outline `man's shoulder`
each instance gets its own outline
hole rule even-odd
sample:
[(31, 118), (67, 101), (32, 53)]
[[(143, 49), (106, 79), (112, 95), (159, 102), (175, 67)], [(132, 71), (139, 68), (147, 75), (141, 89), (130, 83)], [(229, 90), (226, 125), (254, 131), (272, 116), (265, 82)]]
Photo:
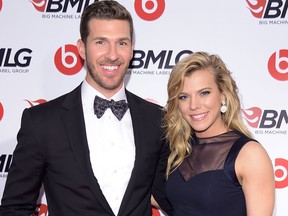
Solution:
[(78, 85), (78, 87), (69, 92), (56, 97), (46, 102), (29, 108), (30, 111), (33, 112), (38, 113), (36, 112), (41, 112), (41, 113), (46, 111), (50, 112), (53, 110), (59, 109), (59, 108), (64, 106), (67, 101), (69, 102), (69, 100), (73, 100), (75, 104), (75, 99), (77, 99), (77, 97), (80, 101), (80, 89)]
[(127, 90), (126, 89), (126, 93), (128, 101), (129, 102), (133, 102), (138, 104), (138, 105), (147, 107), (151, 109), (162, 110), (163, 107), (156, 103), (151, 100), (145, 99)]

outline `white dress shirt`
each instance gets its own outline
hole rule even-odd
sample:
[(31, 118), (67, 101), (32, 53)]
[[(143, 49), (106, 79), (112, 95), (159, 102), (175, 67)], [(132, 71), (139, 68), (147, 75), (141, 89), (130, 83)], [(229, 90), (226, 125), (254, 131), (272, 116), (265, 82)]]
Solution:
[[(90, 158), (94, 174), (106, 199), (115, 215), (118, 213), (121, 203), (123, 197), (129, 181), (134, 164), (135, 158), (135, 148), (132, 121), (129, 108), (120, 121), (115, 117), (110, 108), (107, 109), (102, 117), (99, 120), (94, 113), (94, 107), (93, 107), (95, 95), (107, 99), (103, 95), (88, 84), (86, 80), (84, 80), (82, 86), (82, 102), (88, 142), (90, 153)], [(116, 101), (121, 100), (127, 100), (124, 85), (123, 85), (120, 91), (111, 98), (108, 98)]]

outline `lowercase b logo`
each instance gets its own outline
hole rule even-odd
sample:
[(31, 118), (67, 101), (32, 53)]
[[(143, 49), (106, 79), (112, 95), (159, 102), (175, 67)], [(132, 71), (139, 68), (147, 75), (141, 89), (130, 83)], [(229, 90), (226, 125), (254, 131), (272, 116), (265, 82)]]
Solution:
[(287, 81), (288, 79), (288, 50), (283, 50), (280, 50), (272, 54), (268, 61), (268, 70), (271, 76), (276, 79), (280, 81)]
[(83, 67), (84, 63), (84, 61), (80, 56), (78, 53), (78, 50), (76, 46), (71, 44), (67, 44), (59, 48), (56, 52), (54, 58), (54, 62), (57, 69), (62, 73), (66, 75), (74, 75), (80, 71)]
[(165, 9), (165, 0), (135, 0), (134, 5), (135, 10), (138, 16), (142, 19), (148, 21), (152, 21), (158, 19), (163, 13)]
[(275, 187), (278, 188), (284, 188), (288, 186), (288, 161), (282, 158), (276, 158), (275, 161)]
[(4, 115), (4, 109), (1, 103), (0, 104), (0, 121), (1, 121)]

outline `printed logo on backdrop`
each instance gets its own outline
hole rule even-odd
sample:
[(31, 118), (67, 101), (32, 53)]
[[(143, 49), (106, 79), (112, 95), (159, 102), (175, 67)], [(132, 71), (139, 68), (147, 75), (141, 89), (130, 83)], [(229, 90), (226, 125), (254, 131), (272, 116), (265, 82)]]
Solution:
[(8, 173), (12, 160), (12, 154), (2, 154), (0, 157), (0, 177), (3, 178), (7, 178)]
[(23, 48), (17, 49), (13, 48), (0, 48), (0, 73), (11, 74), (26, 74), (29, 72), (29, 68), (32, 58), (31, 54), (32, 50), (28, 48)]
[(152, 21), (157, 19), (161, 17), (165, 9), (165, 0), (135, 0), (134, 3), (134, 7), (137, 14), (141, 19), (148, 21)]
[(281, 158), (276, 158), (275, 161), (274, 169), (275, 175), (275, 186), (276, 188), (281, 189), (287, 187), (288, 187), (288, 160)]
[(2, 0), (0, 0), (0, 12), (2, 9), (2, 4), (3, 6)]
[(81, 16), (81, 14), (85, 7), (87, 7), (89, 4), (94, 2), (94, 0), (29, 0), (37, 11), (41, 12), (42, 16), (42, 18), (49, 19), (79, 19)]
[(133, 53), (133, 57), (130, 62), (130, 64), (128, 70), (126, 74), (129, 75), (135, 74), (138, 75), (170, 75), (172, 69), (178, 61), (189, 54), (193, 53), (192, 52), (191, 50), (183, 50), (179, 51), (173, 50), (164, 50), (160, 51), (150, 50), (146, 51), (142, 50), (134, 50)]
[(70, 44), (66, 44), (58, 49), (55, 54), (54, 57), (54, 61), (55, 65), (59, 72), (60, 72), (65, 75), (74, 75), (81, 71), (84, 65), (84, 61), (80, 56), (78, 52), (77, 46)]
[(288, 18), (287, 20), (288, 15), (287, 11), (288, 7), (288, 1), (286, 0), (257, 0), (259, 1), (251, 0), (246, 0), (247, 4), (248, 4), (248, 8), (253, 16), (258, 19), (259, 19), (259, 24), (262, 25), (279, 25), (288, 24)]
[[(287, 81), (288, 79), (288, 50), (283, 49), (273, 53), (270, 57), (268, 61), (268, 70), (271, 76), (275, 79), (281, 81)], [(287, 1), (288, 3), (288, 0)]]
[(0, 123), (4, 115), (4, 109), (2, 104), (0, 101)]
[(259, 135), (263, 134), (276, 135), (287, 135), (287, 129), (284, 129), (284, 127), (287, 128), (288, 118), (287, 110), (262, 109), (258, 107), (253, 107), (246, 109), (242, 109), (242, 113), (244, 118), (249, 126), (254, 129), (255, 129), (255, 134)]
[(35, 101), (33, 101), (25, 99), (26, 103), (27, 101), (28, 103), (31, 107), (37, 105), (44, 103), (45, 103), (48, 101), (44, 99), (33, 100)]
[[(153, 50), (149, 50), (146, 52), (142, 50), (133, 50), (133, 56), (126, 74), (131, 75), (131, 74), (142, 75), (170, 75), (171, 70), (177, 62), (185, 56), (193, 52), (189, 50), (184, 50), (177, 52), (174, 50), (164, 50), (157, 52)], [(54, 56), (54, 61), (55, 65), (59, 72), (66, 75), (74, 75), (80, 72), (84, 65), (84, 60), (79, 56), (78, 50), (76, 46), (71, 44), (66, 44), (57, 50)]]

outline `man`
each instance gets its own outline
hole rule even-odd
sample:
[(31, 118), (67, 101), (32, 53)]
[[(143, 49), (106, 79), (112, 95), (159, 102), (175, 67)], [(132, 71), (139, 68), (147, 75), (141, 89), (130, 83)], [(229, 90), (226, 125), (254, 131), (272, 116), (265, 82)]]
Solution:
[[(170, 207), (165, 198), (164, 187), (166, 162), (169, 151), (163, 141), (161, 125), (161, 107), (143, 100), (125, 89), (123, 79), (133, 54), (133, 24), (131, 16), (125, 8), (115, 1), (100, 1), (92, 4), (84, 10), (80, 25), (81, 40), (77, 43), (79, 53), (86, 63), (87, 73), (84, 82), (71, 92), (47, 103), (24, 110), (20, 130), (17, 137), (18, 143), (14, 152), (13, 161), (8, 176), (2, 200), (0, 215), (31, 215), (35, 209), (40, 187), (44, 184), (45, 192), (50, 216), (96, 215), (145, 216), (151, 216), (152, 212), (150, 203), (151, 193), (162, 208), (168, 212)], [(105, 105), (112, 106), (105, 109)]]

